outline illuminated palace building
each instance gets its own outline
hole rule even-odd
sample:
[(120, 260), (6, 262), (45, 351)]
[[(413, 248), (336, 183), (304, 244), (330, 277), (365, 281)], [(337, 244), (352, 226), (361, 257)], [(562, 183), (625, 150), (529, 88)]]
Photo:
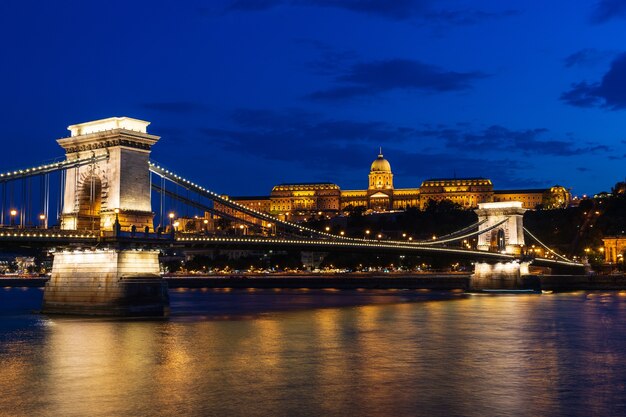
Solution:
[[(382, 150), (370, 167), (368, 186), (367, 190), (343, 190), (335, 183), (311, 183), (281, 184), (274, 186), (269, 196), (241, 197), (227, 197), (232, 200), (256, 210), (269, 213), (283, 219), (296, 220), (319, 214), (332, 216), (360, 207), (367, 212), (380, 212), (402, 210), (409, 208), (418, 208), (423, 210), (431, 200), (437, 202), (448, 200), (464, 208), (471, 209), (484, 202), (511, 201), (521, 201), (524, 208), (534, 209), (540, 206), (548, 208), (565, 207), (570, 203), (571, 195), (565, 187), (557, 186), (545, 189), (505, 190), (494, 190), (491, 180), (484, 178), (452, 178), (428, 179), (417, 188), (394, 188), (391, 164), (383, 157)], [(229, 211), (226, 207), (218, 207), (222, 210)]]

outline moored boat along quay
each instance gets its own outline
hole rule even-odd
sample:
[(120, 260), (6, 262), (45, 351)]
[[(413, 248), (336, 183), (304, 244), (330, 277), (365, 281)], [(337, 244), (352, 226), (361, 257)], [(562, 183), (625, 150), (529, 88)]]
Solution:
[[(268, 289), (273, 288), (296, 289), (304, 288), (315, 289), (417, 289), (447, 291), (454, 290), (470, 290), (471, 274), (454, 274), (312, 274), (290, 275), (250, 275), (165, 276), (169, 288), (247, 288)], [(613, 274), (609, 275), (523, 275), (521, 288), (528, 289), (561, 292), (585, 290), (585, 291), (602, 290), (626, 290), (626, 274)], [(0, 287), (44, 287), (48, 277), (0, 277)]]

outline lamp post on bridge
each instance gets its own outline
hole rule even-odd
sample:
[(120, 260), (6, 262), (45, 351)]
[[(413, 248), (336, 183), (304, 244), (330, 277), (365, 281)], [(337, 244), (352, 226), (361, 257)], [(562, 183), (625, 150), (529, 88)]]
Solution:
[(47, 229), (47, 219), (44, 213), (39, 215), (40, 224), (40, 228), (45, 229)]
[(172, 232), (173, 228), (173, 220), (175, 216), (175, 213), (171, 212), (168, 215), (170, 222), (170, 229)]
[(17, 214), (17, 210), (15, 209), (11, 209), (10, 212), (10, 224), (12, 227), (15, 226), (15, 217)]

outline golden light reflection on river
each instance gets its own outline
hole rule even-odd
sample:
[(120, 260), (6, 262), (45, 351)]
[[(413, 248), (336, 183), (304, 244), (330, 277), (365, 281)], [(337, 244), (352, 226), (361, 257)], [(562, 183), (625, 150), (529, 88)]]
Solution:
[[(450, 300), (395, 299), (400, 302), (333, 308), (319, 308), (239, 316), (226, 320), (207, 319), (205, 315), (174, 317), (167, 321), (150, 321), (36, 318), (5, 331), (0, 342), (2, 373), (0, 380), (0, 415), (83, 416), (161, 416), (179, 415), (252, 416), (441, 415), (452, 416), (619, 415), (626, 408), (626, 298), (617, 293), (581, 295), (465, 296)], [(205, 303), (206, 292), (198, 291), (191, 296), (196, 303)], [(210, 297), (231, 297), (236, 303), (236, 291)], [(247, 296), (264, 297), (262, 292)]]

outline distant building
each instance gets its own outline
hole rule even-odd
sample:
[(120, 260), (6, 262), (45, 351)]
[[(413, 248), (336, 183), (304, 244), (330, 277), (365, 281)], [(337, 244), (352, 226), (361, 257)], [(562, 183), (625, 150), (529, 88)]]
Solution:
[(269, 213), (281, 217), (290, 214), (320, 212), (324, 214), (334, 214), (338, 212), (340, 208), (341, 191), (338, 185), (331, 183), (303, 183), (299, 184), (282, 184), (274, 186), (270, 194), (270, 206)]
[(524, 189), (520, 190), (498, 190), (494, 191), (493, 200), (495, 202), (517, 201), (521, 201), (523, 208), (530, 209), (534, 209), (542, 203), (545, 189)]
[(626, 251), (626, 235), (620, 235), (618, 236), (608, 236), (603, 238), (605, 259), (605, 263), (616, 264), (624, 264), (624, 254)]
[[(230, 199), (255, 210), (271, 214), (283, 219), (297, 220), (316, 215), (334, 216), (342, 212), (349, 211), (360, 207), (365, 211), (380, 212), (413, 208), (424, 209), (431, 200), (437, 202), (447, 200), (467, 209), (476, 208), (480, 202), (520, 201), (526, 209), (567, 207), (571, 201), (571, 195), (568, 190), (560, 186), (543, 189), (517, 190), (494, 190), (492, 180), (485, 178), (442, 178), (425, 180), (419, 188), (394, 188), (394, 176), (390, 164), (384, 157), (381, 150), (378, 156), (371, 164), (368, 179), (368, 188), (363, 190), (341, 190), (337, 184), (325, 182), (321, 183), (309, 183), (281, 184), (274, 186), (269, 196), (245, 197), (230, 197)], [(235, 211), (216, 203), (215, 209), (234, 216), (243, 217)], [(248, 222), (258, 223), (253, 218), (245, 218)]]
[(490, 179), (482, 178), (468, 178), (450, 179), (443, 178), (439, 179), (431, 179), (424, 181), (419, 189), (420, 199), (420, 208), (424, 209), (430, 200), (438, 202), (448, 200), (459, 205), (464, 208), (472, 208), (477, 207), (479, 203), (491, 202), (493, 195), (493, 185)]
[(622, 182), (617, 182), (613, 188), (613, 194), (616, 195), (621, 195), (626, 194), (626, 181)]

